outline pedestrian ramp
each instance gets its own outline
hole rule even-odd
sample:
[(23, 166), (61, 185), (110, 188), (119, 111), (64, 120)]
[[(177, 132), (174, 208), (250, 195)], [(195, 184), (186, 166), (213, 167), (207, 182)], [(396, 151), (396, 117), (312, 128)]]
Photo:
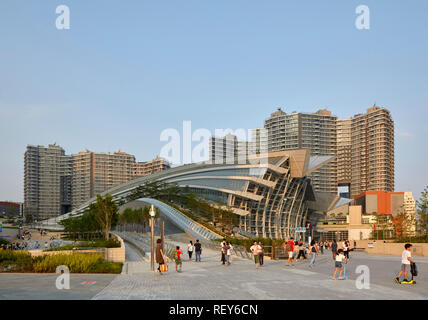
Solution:
[(188, 233), (194, 237), (198, 239), (212, 240), (217, 239), (221, 239), (221, 236), (194, 221), (177, 210), (161, 201), (155, 199), (149, 198), (141, 198), (137, 200), (153, 205), (160, 210), (161, 214), (168, 218), (171, 222), (184, 231)]

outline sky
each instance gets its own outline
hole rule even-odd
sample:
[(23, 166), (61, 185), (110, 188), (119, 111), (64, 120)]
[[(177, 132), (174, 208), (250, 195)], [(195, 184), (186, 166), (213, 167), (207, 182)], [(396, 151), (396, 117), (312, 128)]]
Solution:
[[(191, 121), (192, 129), (205, 128), (213, 132), (217, 128), (246, 129), (262, 127), (265, 119), (280, 106), (284, 111), (312, 112), (326, 107), (341, 119), (364, 112), (375, 103), (390, 110), (395, 123), (395, 191), (412, 191), (417, 199), (428, 182), (427, 156), (428, 82), (428, 0), (416, 0), (408, 2), (394, 0), (307, 0), (303, 1), (269, 0), (265, 1), (245, 0), (162, 0), (93, 0), (89, 1), (45, 0), (1, 0), (0, 8), (0, 200), (23, 201), (24, 153), (27, 145), (46, 145), (57, 142), (70, 155), (87, 149), (96, 152), (124, 151), (135, 155), (138, 161), (147, 161), (158, 155), (165, 142), (160, 141), (160, 132), (171, 127), (182, 132), (183, 121)], [(355, 27), (356, 8), (363, 4), (370, 8), (370, 30), (360, 30)], [(70, 8), (70, 30), (56, 29), (57, 6), (63, 4)]]

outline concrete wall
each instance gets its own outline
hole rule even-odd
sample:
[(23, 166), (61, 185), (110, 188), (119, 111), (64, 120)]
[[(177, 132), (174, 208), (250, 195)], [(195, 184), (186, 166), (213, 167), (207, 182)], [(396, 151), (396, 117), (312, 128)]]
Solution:
[(362, 207), (360, 206), (349, 206), (349, 224), (352, 225), (361, 225), (362, 221)]
[(101, 248), (97, 249), (79, 250), (52, 251), (34, 250), (30, 250), (28, 251), (31, 255), (33, 257), (48, 255), (66, 254), (83, 253), (99, 253), (103, 254), (105, 260), (115, 262), (125, 262), (125, 248), (123, 240), (120, 237), (116, 236), (121, 244), (121, 248)]
[(378, 213), (378, 202), (379, 200), (377, 195), (373, 195), (370, 194), (366, 195), (365, 208), (364, 207), (365, 213), (370, 213), (370, 214), (374, 213)]
[[(357, 240), (357, 248), (364, 248), (366, 252), (370, 254), (374, 254), (391, 255), (400, 256), (404, 248), (405, 243), (397, 243), (385, 242), (382, 240)], [(412, 249), (412, 256), (421, 256), (428, 257), (428, 243), (414, 243)], [(351, 241), (351, 247), (353, 247), (353, 243)]]
[(400, 194), (402, 193), (398, 194), (391, 194), (391, 213), (394, 217), (395, 216), (401, 213), (402, 209), (402, 206), (404, 202), (404, 194)]
[(348, 232), (348, 237), (350, 240), (350, 241), (363, 239), (367, 239), (369, 238), (371, 233), (371, 229), (365, 229), (359, 228), (361, 229), (349, 229)]

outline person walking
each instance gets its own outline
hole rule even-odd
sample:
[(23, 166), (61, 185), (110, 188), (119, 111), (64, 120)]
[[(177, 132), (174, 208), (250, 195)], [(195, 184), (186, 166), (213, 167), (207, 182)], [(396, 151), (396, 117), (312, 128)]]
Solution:
[(221, 247), (220, 245), (221, 251), (221, 261), (223, 265), (224, 265), (226, 261), (225, 262), (226, 257), (225, 256), (225, 252), (224, 248), (226, 245), (226, 239), (222, 239), (224, 240), (221, 243)]
[(259, 266), (259, 247), (256, 241), (254, 241), (253, 246), (250, 247), (250, 251), (252, 252), (254, 259), (255, 264), (256, 266), (256, 270)]
[(305, 251), (304, 253), (305, 249), (304, 245), (302, 241), (301, 240), (298, 244), (298, 250), (297, 261), (300, 261), (300, 257), (303, 257), (304, 260), (306, 260)]
[(180, 273), (182, 272), (182, 265), (181, 254), (184, 253), (180, 250), (180, 246), (176, 246), (176, 251), (174, 253), (174, 258), (176, 266), (176, 271)]
[[(405, 244), (404, 249), (402, 253), (401, 264), (401, 269), (396, 278), (395, 277), (395, 282), (400, 283), (409, 283), (407, 276), (408, 273), (411, 269), (411, 263), (415, 263), (415, 261), (411, 259), (411, 252), (412, 244), (407, 243), (409, 244)], [(400, 282), (400, 278), (403, 274), (404, 272), (404, 277), (402, 282)]]
[(197, 239), (194, 245), (195, 249), (195, 261), (198, 262), (198, 261), (201, 262), (201, 253), (202, 251), (201, 244), (198, 239)]
[(264, 248), (262, 243), (261, 240), (258, 244), (259, 248), (259, 260), (260, 266), (263, 266), (264, 264)]
[(335, 258), (335, 269), (333, 277), (333, 280), (337, 280), (336, 275), (338, 270), (340, 270), (339, 275), (339, 279), (343, 278), (342, 277), (343, 267), (343, 262), (347, 263), (347, 260), (344, 254), (344, 253), (343, 249), (339, 249), (338, 254)]
[(315, 262), (316, 255), (317, 255), (319, 251), (318, 252), (318, 247), (316, 242), (314, 241), (316, 240), (312, 240), (310, 246), (309, 251), (312, 256), (312, 258), (310, 262), (309, 267), (312, 268), (314, 266)]
[(232, 261), (232, 257), (235, 253), (234, 251), (234, 247), (232, 243), (230, 242), (228, 242), (229, 248), (230, 253), (229, 258), (228, 257), (230, 264)]
[(162, 265), (165, 263), (165, 258), (164, 253), (162, 247), (162, 240), (160, 239), (158, 239), (156, 245), (156, 263), (160, 264), (159, 265), (157, 269), (160, 275), (162, 275), (161, 266)]
[(225, 242), (223, 246), (222, 247), (222, 251), (223, 265), (228, 264), (228, 259), (227, 252), (229, 248), (228, 242)]
[(331, 245), (331, 249), (334, 262), (335, 260), (336, 262), (336, 258), (338, 247), (336, 240), (334, 239)]
[(188, 251), (189, 261), (193, 260), (192, 259), (192, 255), (194, 250), (194, 246), (192, 241), (190, 241), (190, 243), (188, 245)]
[(348, 240), (345, 240), (343, 243), (343, 245), (344, 249), (343, 247), (344, 254), (347, 260), (349, 260), (349, 244)]
[(227, 261), (227, 265), (230, 266), (232, 257), (231, 258), (232, 252), (232, 250), (233, 248), (230, 242), (227, 242), (226, 253)]
[(285, 243), (285, 249), (288, 255), (288, 258), (286, 266), (290, 266), (289, 265), (291, 261), (291, 266), (294, 266), (293, 260), (294, 244), (294, 239), (292, 236), (289, 241)]

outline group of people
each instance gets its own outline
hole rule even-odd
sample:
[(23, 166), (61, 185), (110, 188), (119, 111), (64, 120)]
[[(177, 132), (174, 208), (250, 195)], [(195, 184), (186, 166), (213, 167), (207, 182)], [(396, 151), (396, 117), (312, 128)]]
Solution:
[(40, 244), (37, 240), (33, 242), (29, 241), (15, 242), (6, 244), (2, 244), (0, 247), (1, 250), (33, 250), (42, 249), (46, 250), (50, 248), (52, 248), (59, 247), (63, 245), (63, 241), (54, 240), (49, 242), (45, 240), (44, 244)]
[(250, 248), (250, 250), (253, 255), (254, 260), (255, 262), (256, 268), (261, 267), (264, 265), (264, 248), (262, 242), (258, 242), (256, 240)]
[[(333, 279), (337, 280), (337, 272), (339, 272), (339, 279), (343, 279), (342, 274), (344, 270), (344, 264), (347, 264), (350, 258), (349, 252), (354, 250), (350, 248), (350, 243), (348, 240), (344, 240), (341, 245), (342, 248), (339, 249), (339, 246), (336, 240), (330, 241), (322, 241), (312, 240), (309, 244), (301, 241), (295, 241), (292, 236), (284, 245), (287, 256), (287, 261), (286, 266), (294, 266), (294, 261), (300, 261), (300, 259), (306, 260), (310, 258), (309, 268), (313, 268), (315, 264), (316, 258), (320, 253), (324, 255), (324, 250), (331, 250), (334, 263), (334, 270)], [(354, 248), (357, 246), (354, 242)]]
[[(340, 249), (336, 240), (330, 241), (322, 241), (312, 240), (309, 244), (302, 241), (295, 241), (292, 236), (283, 246), (287, 254), (287, 261), (286, 266), (294, 266), (295, 261), (311, 259), (308, 267), (312, 268), (315, 264), (316, 256), (320, 254), (324, 254), (324, 250), (331, 250), (334, 266), (333, 280), (342, 279), (346, 279), (344, 272), (344, 265), (348, 263), (350, 259), (349, 253), (356, 248), (356, 244), (354, 240), (354, 248), (350, 248), (350, 242), (347, 240), (342, 241)], [(415, 281), (407, 279), (408, 274), (415, 263), (411, 257), (412, 244), (406, 244), (402, 256), (401, 270), (397, 275), (395, 279), (396, 283), (411, 283)], [(228, 266), (232, 263), (232, 257), (234, 250), (232, 243), (223, 239), (219, 247), (221, 250), (221, 263)], [(264, 265), (264, 248), (262, 242), (255, 241), (250, 248), (257, 269)], [(197, 239), (196, 242), (190, 241), (187, 247), (188, 256), (190, 262), (195, 252), (195, 262), (201, 262), (202, 245)], [(159, 265), (157, 271), (162, 275), (162, 265), (164, 265), (166, 260), (162, 246), (162, 241), (158, 238), (156, 249), (156, 261)], [(182, 272), (182, 256), (183, 252), (179, 246), (175, 247), (174, 258), (177, 272)], [(15, 250), (19, 248), (19, 244), (8, 244), (6, 248), (6, 245), (2, 245), (2, 249), (9, 249)], [(403, 275), (403, 281), (399, 280)]]
[[(195, 262), (201, 262), (202, 246), (198, 239), (194, 242), (190, 241), (187, 247), (188, 257), (189, 255), (189, 261), (193, 261), (192, 260), (193, 253), (195, 253)], [(157, 272), (162, 275), (163, 266), (167, 260), (164, 252), (161, 239), (158, 238), (156, 246), (156, 262), (158, 265)], [(174, 253), (174, 259), (176, 271), (180, 273), (182, 272), (182, 265), (183, 257), (182, 259), (183, 252), (180, 247), (181, 246), (176, 246)]]
[(25, 240), (30, 241), (32, 237), (31, 232), (27, 230), (23, 230), (22, 233), (18, 233), (17, 235), (17, 239), (25, 241)]
[(232, 262), (232, 256), (234, 253), (234, 248), (231, 242), (226, 241), (226, 239), (223, 239), (219, 248), (221, 249), (221, 261), (223, 265), (225, 265), (230, 266)]

